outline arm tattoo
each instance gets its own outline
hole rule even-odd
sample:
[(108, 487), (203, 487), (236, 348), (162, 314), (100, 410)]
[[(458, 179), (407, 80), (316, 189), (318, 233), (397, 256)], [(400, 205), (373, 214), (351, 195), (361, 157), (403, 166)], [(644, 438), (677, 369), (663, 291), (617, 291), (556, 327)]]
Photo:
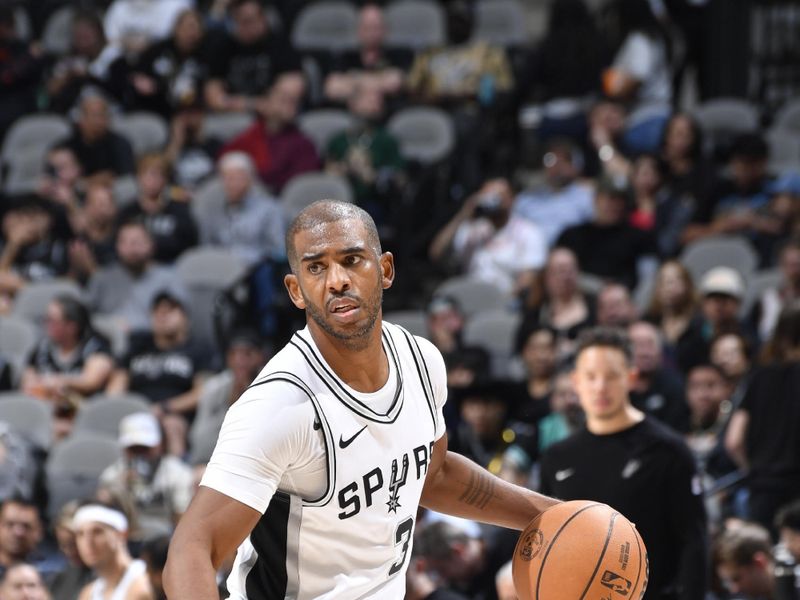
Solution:
[(492, 497), (495, 485), (493, 478), (488, 474), (472, 472), (469, 483), (464, 492), (460, 497), (459, 500), (469, 505), (473, 505), (480, 509), (484, 509)]

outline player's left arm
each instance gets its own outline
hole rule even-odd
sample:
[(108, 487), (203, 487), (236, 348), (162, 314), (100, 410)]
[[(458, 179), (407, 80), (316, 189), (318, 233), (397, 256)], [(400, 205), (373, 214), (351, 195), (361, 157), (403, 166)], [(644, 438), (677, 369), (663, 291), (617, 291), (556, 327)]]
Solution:
[(433, 455), (422, 493), (421, 504), (432, 510), (482, 522), (520, 530), (524, 529), (530, 521), (546, 509), (560, 501), (542, 495), (522, 487), (511, 484), (497, 477), (467, 458), (447, 450), (447, 435), (443, 434), (434, 446)]

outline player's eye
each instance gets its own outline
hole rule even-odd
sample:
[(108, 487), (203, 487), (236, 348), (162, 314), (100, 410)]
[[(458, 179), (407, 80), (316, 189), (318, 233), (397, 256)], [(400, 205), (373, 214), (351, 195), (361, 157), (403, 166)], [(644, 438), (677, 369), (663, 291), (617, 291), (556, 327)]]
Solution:
[(310, 263), (308, 266), (308, 272), (313, 275), (315, 275), (321, 273), (323, 269), (323, 266), (319, 263)]
[(360, 256), (356, 255), (348, 255), (345, 259), (345, 264), (352, 266), (353, 265), (359, 264), (362, 260)]

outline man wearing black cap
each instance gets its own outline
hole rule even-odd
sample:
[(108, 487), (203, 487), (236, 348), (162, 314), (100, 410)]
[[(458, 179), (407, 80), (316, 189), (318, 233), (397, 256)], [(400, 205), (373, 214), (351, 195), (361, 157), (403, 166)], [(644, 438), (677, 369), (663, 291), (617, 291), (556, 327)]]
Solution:
[[(191, 419), (197, 406), (201, 383), (200, 371), (204, 368), (201, 353), (189, 340), (190, 325), (185, 302), (175, 291), (164, 290), (156, 294), (152, 303), (151, 314), (152, 331), (132, 335), (127, 355), (122, 362), (122, 368), (116, 372), (109, 386), (111, 392), (131, 391), (143, 394), (156, 406), (158, 412), (172, 418)], [(179, 449), (175, 444), (182, 441), (182, 436), (170, 436), (171, 430), (165, 421), (168, 439), (167, 443), (170, 451), (175, 452)]]
[(600, 180), (595, 196), (594, 205), (594, 217), (590, 222), (568, 228), (559, 237), (555, 245), (570, 248), (576, 255), (582, 271), (602, 278), (621, 282), (631, 289), (635, 287), (640, 272), (646, 265), (645, 259), (656, 253), (654, 240), (649, 234), (633, 227), (628, 222), (628, 202), (630, 194), (626, 180), (614, 177), (607, 177)]

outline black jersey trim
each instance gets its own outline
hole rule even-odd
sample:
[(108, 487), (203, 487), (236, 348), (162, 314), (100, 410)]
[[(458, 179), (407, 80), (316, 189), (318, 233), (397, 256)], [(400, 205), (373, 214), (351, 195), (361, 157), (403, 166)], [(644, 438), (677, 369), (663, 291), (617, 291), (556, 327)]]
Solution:
[[(403, 381), (399, 363), (392, 347), (388, 345), (390, 354), (394, 362), (397, 376), (397, 388), (391, 405), (386, 414), (377, 413), (349, 394), (337, 377), (331, 375), (325, 363), (317, 357), (308, 341), (296, 334), (288, 343), (295, 347), (305, 359), (311, 369), (336, 398), (340, 400), (345, 406), (365, 419), (377, 423), (392, 424), (397, 420), (402, 406), (403, 390)], [(302, 340), (303, 344), (311, 350), (311, 357), (300, 345), (295, 342), (295, 338)], [(341, 390), (337, 391), (331, 381)]]
[(414, 361), (415, 365), (426, 400), (433, 423), (435, 433), (438, 428), (438, 422), (436, 405), (432, 387), (427, 367), (418, 344), (411, 334), (401, 327), (395, 326), (403, 333)]
[(248, 389), (275, 381), (282, 381), (295, 386), (307, 395), (322, 426), (323, 434), (323, 441), (325, 448), (328, 471), (328, 475), (326, 479), (326, 489), (320, 497), (315, 499), (302, 499), (305, 506), (324, 506), (329, 503), (335, 489), (336, 467), (335, 442), (330, 424), (316, 397), (307, 385), (294, 374), (282, 371), (277, 371), (250, 385)]
[(398, 358), (392, 346), (387, 340), (386, 330), (382, 330), (382, 340), (387, 341), (388, 353), (395, 366), (397, 384), (394, 397), (390, 406), (385, 414), (376, 412), (353, 395), (330, 368), (320, 355), (317, 348), (299, 333), (294, 336), (301, 340), (307, 348), (317, 364), (330, 380), (341, 392), (335, 395), (352, 409), (367, 418), (376, 416), (379, 422), (384, 422), (390, 418), (392, 423), (397, 417), (392, 415), (394, 410), (399, 410), (399, 401), (402, 397), (402, 390), (403, 380)]
[(291, 500), (288, 494), (276, 492), (273, 496), (267, 509), (251, 532), (249, 538), (257, 557), (245, 578), (245, 591), (249, 600), (285, 599), (288, 585), (287, 558), (288, 526), (291, 509)]

